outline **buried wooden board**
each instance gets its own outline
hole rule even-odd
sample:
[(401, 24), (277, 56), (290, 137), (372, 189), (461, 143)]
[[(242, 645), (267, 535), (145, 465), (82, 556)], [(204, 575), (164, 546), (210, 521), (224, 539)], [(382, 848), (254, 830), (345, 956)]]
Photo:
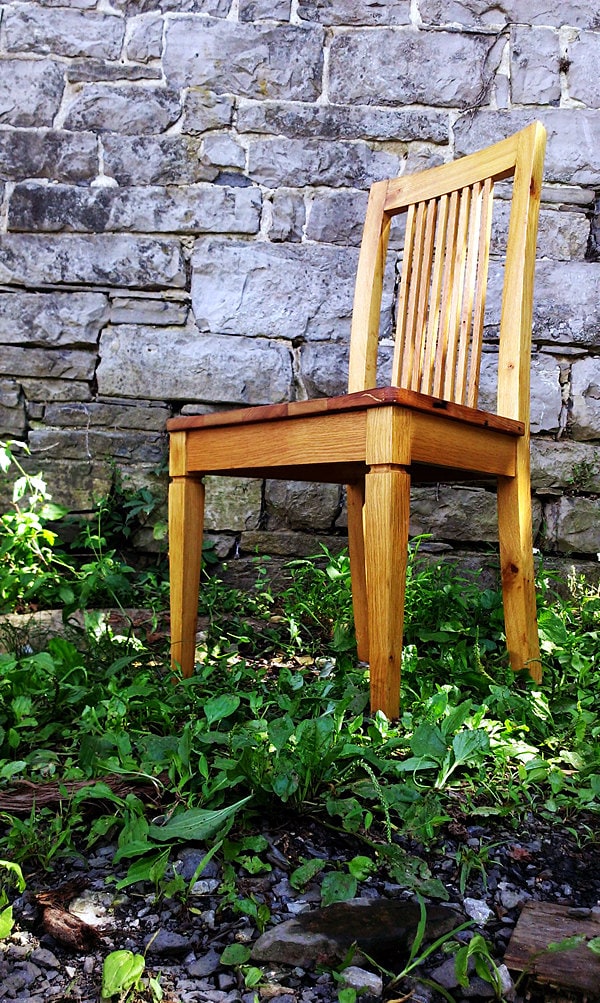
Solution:
[[(506, 951), (504, 962), (509, 969), (527, 972), (535, 981), (578, 991), (586, 994), (589, 999), (600, 999), (600, 957), (588, 947), (588, 941), (600, 935), (600, 910), (580, 909), (558, 904), (529, 901), (524, 906)], [(567, 949), (559, 950), (547, 947), (577, 936), (584, 937), (585, 941)]]

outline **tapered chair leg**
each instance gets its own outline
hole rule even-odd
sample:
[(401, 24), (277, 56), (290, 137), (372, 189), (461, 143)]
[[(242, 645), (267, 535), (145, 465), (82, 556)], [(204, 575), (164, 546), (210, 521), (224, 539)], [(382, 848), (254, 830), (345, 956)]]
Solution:
[(517, 465), (517, 476), (513, 478), (498, 477), (498, 518), (500, 553), (500, 561), (507, 646), (512, 669), (516, 672), (526, 668), (534, 680), (540, 682), (542, 673), (537, 622), (532, 539), (532, 520), (528, 451), (526, 456), (519, 457)]
[(365, 493), (365, 483), (361, 482), (347, 485), (348, 536), (351, 576), (353, 608), (358, 657), (360, 661), (369, 662), (368, 613), (364, 535), (363, 512)]
[(179, 666), (184, 677), (191, 676), (194, 669), (196, 633), (202, 546), (204, 507), (204, 486), (201, 480), (187, 476), (177, 476), (172, 479), (169, 489), (169, 542), (170, 590), (171, 663), (174, 668)]
[(390, 464), (372, 467), (366, 478), (364, 515), (367, 580), (371, 711), (382, 710), (390, 720), (399, 714), (400, 679), (410, 504), (410, 475), (404, 467)]

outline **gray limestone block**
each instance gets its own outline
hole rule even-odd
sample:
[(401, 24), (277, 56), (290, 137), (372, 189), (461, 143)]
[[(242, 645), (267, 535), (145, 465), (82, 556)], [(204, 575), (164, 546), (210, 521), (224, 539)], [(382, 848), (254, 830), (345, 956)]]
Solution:
[(94, 83), (102, 81), (118, 81), (116, 82), (143, 80), (162, 80), (162, 73), (159, 67), (155, 66), (126, 64), (122, 62), (108, 61), (97, 59), (83, 58), (81, 59), (74, 59), (67, 64), (65, 71), (66, 80), (70, 83)]
[(182, 132), (188, 134), (201, 134), (209, 130), (230, 126), (233, 115), (233, 98), (229, 95), (220, 95), (206, 90), (206, 88), (193, 87), (185, 91), (183, 103)]
[[(584, 260), (590, 231), (589, 221), (583, 212), (569, 211), (565, 207), (542, 208), (540, 212), (537, 246), (537, 256), (555, 261), (560, 260)], [(495, 200), (492, 228), (491, 254), (501, 254), (506, 246), (510, 205), (507, 201)]]
[(411, 494), (410, 536), (430, 535), (436, 540), (475, 542), (497, 542), (497, 509), (495, 493), (481, 488), (441, 484), (433, 487), (412, 487)]
[(289, 189), (278, 189), (273, 192), (272, 207), (272, 218), (268, 233), (270, 240), (275, 241), (301, 241), (306, 215), (304, 200), (301, 194)]
[(0, 370), (4, 375), (17, 377), (58, 379), (63, 380), (89, 380), (93, 379), (97, 361), (97, 352), (68, 348), (46, 349), (37, 347), (25, 352), (21, 346), (3, 346), (0, 356)]
[(0, 128), (0, 172), (5, 179), (17, 181), (26, 178), (47, 178), (57, 182), (80, 183), (92, 180), (98, 174), (98, 140), (92, 133), (73, 133), (62, 131), (23, 129), (6, 130)]
[[(502, 46), (494, 36), (418, 30), (412, 28), (393, 30), (384, 28), (377, 30), (360, 29), (335, 36), (331, 44), (330, 61), (330, 96), (334, 103), (354, 103), (386, 105), (418, 103), (450, 107), (467, 108), (477, 104), (490, 86), (501, 58)], [(379, 57), (383, 50), (386, 54), (384, 61)]]
[(171, 301), (163, 295), (157, 296), (133, 296), (121, 297), (117, 296), (112, 299), (110, 311), (110, 324), (131, 324), (155, 326), (163, 326), (184, 325), (188, 319), (189, 311), (189, 302), (179, 300)]
[(259, 230), (262, 199), (259, 188), (235, 188), (223, 186), (198, 185), (165, 187), (87, 188), (60, 185), (42, 186), (30, 182), (15, 186), (8, 204), (8, 230), (36, 232), (87, 232), (124, 231), (144, 233), (171, 233), (228, 232), (254, 234)]
[[(251, 530), (242, 533), (240, 540), (240, 549), (243, 553), (276, 555), (282, 557), (313, 557), (319, 553), (322, 547), (326, 547), (329, 552), (333, 554), (338, 553), (347, 546), (347, 541), (344, 537), (321, 533), (317, 535), (312, 533), (282, 530), (275, 532)], [(282, 588), (286, 586), (288, 581), (284, 563), (280, 584)], [(273, 566), (269, 565), (269, 580), (273, 580)], [(256, 577), (256, 567), (253, 566), (254, 577), (252, 585)]]
[(90, 383), (73, 380), (69, 380), (20, 377), (19, 381), (26, 398), (30, 402), (41, 402), (45, 403), (57, 401), (73, 401), (86, 402), (92, 399)]
[(574, 361), (571, 368), (571, 382), (570, 393), (571, 399), (569, 421), (570, 433), (575, 440), (600, 440), (600, 361), (596, 356)]
[(112, 0), (111, 6), (120, 11), (128, 17), (136, 16), (145, 13), (157, 11), (180, 13), (204, 13), (219, 17), (226, 17), (231, 7), (231, 0)]
[(343, 190), (344, 191), (317, 192), (309, 204), (309, 212), (306, 233), (307, 239), (321, 242), (357, 246), (361, 241), (368, 196), (365, 191)]
[(203, 335), (194, 328), (148, 328), (124, 325), (103, 331), (100, 346), (100, 362), (97, 373), (99, 393), (105, 396), (119, 396), (152, 400), (202, 401), (231, 404), (260, 404), (283, 401), (291, 398), (292, 388), (291, 358), (287, 349), (267, 339), (250, 339), (232, 336), (219, 337)]
[(327, 532), (331, 530), (340, 507), (341, 488), (336, 484), (316, 483), (296, 481), (267, 480), (265, 487), (265, 501), (269, 530), (289, 529), (303, 531), (309, 530), (323, 532)]
[(33, 455), (40, 453), (50, 453), (58, 459), (66, 460), (97, 459), (108, 459), (112, 462), (121, 460), (132, 464), (147, 463), (159, 463), (164, 459), (165, 449), (165, 439), (162, 433), (150, 432), (137, 429), (133, 431), (128, 430), (91, 428), (62, 428), (40, 427), (31, 429), (29, 436), (29, 444)]
[(531, 441), (531, 478), (532, 488), (540, 494), (560, 494), (566, 491), (582, 491), (588, 494), (600, 494), (600, 452), (597, 444), (582, 442), (577, 442), (564, 438), (557, 440), (534, 437)]
[[(560, 367), (555, 358), (547, 353), (537, 353), (532, 356), (530, 371), (531, 377), (530, 419), (532, 432), (555, 432), (559, 430), (562, 405), (562, 390), (560, 382)], [(496, 412), (497, 377), (498, 358), (496, 352), (487, 351), (482, 354), (478, 407), (493, 412)]]
[(113, 132), (133, 135), (162, 133), (180, 117), (181, 109), (179, 94), (173, 90), (155, 86), (130, 85), (126, 87), (107, 83), (91, 84), (82, 87), (67, 106), (64, 126), (68, 129), (88, 129), (100, 132)]
[(387, 25), (403, 25), (410, 24), (410, 0), (389, 0), (383, 3), (379, 0), (300, 0), (298, 7), (298, 16), (308, 21), (332, 25), (362, 25), (366, 26)]
[(273, 20), (286, 22), (290, 20), (291, 8), (291, 0), (240, 0), (239, 5), (239, 16), (241, 21)]
[(199, 158), (199, 140), (193, 136), (177, 135), (155, 136), (126, 136), (107, 133), (101, 137), (104, 154), (104, 169), (106, 174), (116, 179), (119, 185), (185, 185), (207, 180), (213, 180), (217, 173), (216, 169), (201, 165)]
[(257, 101), (241, 98), (239, 106), (236, 126), (240, 132), (250, 132), (284, 134), (292, 138), (300, 136), (329, 139), (358, 139), (407, 142), (419, 139), (435, 143), (448, 143), (448, 121), (446, 113), (430, 109), (376, 108), (351, 105), (317, 105), (298, 102)]
[(229, 531), (240, 532), (254, 529), (259, 523), (261, 514), (262, 494), (262, 481), (257, 479), (209, 476), (205, 478), (206, 493), (205, 500), (205, 528), (209, 531)]
[(524, 110), (498, 111), (481, 110), (459, 117), (454, 126), (455, 152), (457, 156), (472, 152), (504, 138), (538, 119), (546, 126), (548, 136), (544, 168), (544, 181), (549, 182), (565, 182), (571, 185), (598, 185), (600, 181), (600, 116), (593, 110), (578, 108), (540, 108)]
[(108, 317), (108, 298), (105, 294), (89, 292), (50, 292), (46, 293), (15, 291), (2, 291), (0, 295), (0, 345), (12, 344), (30, 347), (51, 347), (96, 348), (100, 332)]
[(527, 0), (526, 15), (523, 6), (523, 0), (502, 0), (492, 3), (487, 0), (420, 0), (419, 5), (420, 14), (424, 23), (436, 26), (451, 24), (458, 24), (463, 28), (484, 27), (498, 27), (526, 20), (531, 25), (548, 25), (556, 27), (567, 25), (584, 28), (597, 26), (597, 14), (594, 4), (590, 4), (588, 0), (565, 0), (553, 5), (543, 0)]
[(207, 18), (184, 18), (168, 21), (163, 66), (168, 84), (175, 86), (203, 86), (219, 93), (234, 93), (250, 97), (277, 98), (307, 101), (316, 100), (321, 91), (323, 30), (317, 27), (281, 26), (248, 24)]
[(211, 133), (203, 139), (203, 162), (212, 165), (225, 168), (244, 168), (246, 161), (246, 152), (229, 133)]
[(599, 25), (595, 24), (595, 31), (582, 31), (569, 43), (568, 52), (569, 67), (567, 75), (569, 96), (591, 108), (600, 108), (600, 83), (597, 70), (600, 53), (600, 36), (598, 32)]
[(160, 58), (163, 47), (163, 18), (157, 13), (149, 13), (129, 20), (125, 50), (127, 59), (137, 62), (145, 63), (150, 60)]
[(5, 234), (0, 237), (0, 283), (34, 286), (63, 283), (105, 285), (117, 287), (158, 288), (183, 288), (186, 283), (185, 265), (179, 241), (173, 239), (106, 234), (96, 234), (83, 237), (67, 234), (49, 238), (43, 234)]
[(57, 428), (65, 428), (104, 429), (112, 431), (130, 431), (135, 430), (144, 431), (163, 432), (170, 412), (166, 406), (145, 406), (134, 403), (127, 404), (117, 403), (95, 402), (72, 402), (50, 402), (45, 409), (44, 418), (45, 425)]
[(248, 173), (252, 180), (273, 189), (281, 186), (302, 187), (309, 185), (367, 188), (376, 180), (399, 174), (401, 161), (399, 157), (382, 150), (374, 150), (365, 142), (331, 141), (275, 137), (263, 139), (251, 139), (249, 146)]
[(299, 379), (308, 399), (335, 396), (346, 393), (348, 384), (349, 342), (348, 337), (348, 344), (309, 343), (302, 346), (300, 350), (300, 370)]
[(558, 31), (550, 28), (533, 28), (528, 25), (516, 25), (511, 28), (511, 92), (513, 102), (520, 104), (558, 104), (561, 96), (561, 87), (559, 70), (560, 50)]
[(192, 259), (192, 303), (196, 322), (201, 329), (217, 333), (297, 339), (326, 340), (346, 337), (349, 327), (357, 258), (356, 249), (302, 244), (276, 244), (209, 238), (197, 242)]
[(60, 105), (65, 84), (62, 66), (48, 59), (37, 60), (16, 58), (0, 60), (0, 123), (21, 127), (38, 127), (51, 126)]
[(25, 437), (27, 425), (25, 403), (21, 395), (21, 390), (18, 382), (11, 378), (0, 378), (0, 437), (21, 439)]
[(563, 553), (599, 554), (600, 550), (600, 498), (564, 496), (545, 506), (546, 528), (546, 542), (551, 548)]
[(58, 457), (55, 450), (51, 459), (43, 453), (36, 454), (28, 465), (30, 471), (36, 473), (41, 472), (55, 504), (63, 505), (71, 512), (82, 512), (94, 510), (98, 498), (107, 497), (112, 481), (112, 469), (108, 460), (92, 462), (85, 453), (81, 456), (68, 460)]
[(13, 3), (6, 9), (3, 21), (6, 48), (9, 52), (51, 54), (68, 57), (83, 56), (114, 59), (120, 55), (124, 36), (125, 24), (121, 17), (94, 11), (71, 10), (64, 8), (58, 12), (44, 9), (33, 3)]

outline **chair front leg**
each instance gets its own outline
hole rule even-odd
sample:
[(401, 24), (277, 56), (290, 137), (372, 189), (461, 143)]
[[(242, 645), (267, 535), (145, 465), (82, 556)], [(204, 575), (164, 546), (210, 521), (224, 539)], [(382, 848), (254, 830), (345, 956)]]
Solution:
[(347, 485), (348, 538), (351, 574), (352, 598), (358, 658), (365, 663), (369, 660), (368, 611), (363, 514), (365, 495), (365, 484), (363, 480), (357, 483)]
[(381, 709), (390, 720), (399, 716), (401, 663), (410, 504), (410, 474), (406, 468), (395, 464), (373, 465), (366, 477), (365, 500), (365, 537), (367, 578), (371, 713)]
[(541, 681), (542, 672), (537, 621), (533, 554), (531, 501), (528, 448), (527, 455), (517, 460), (517, 474), (514, 478), (498, 477), (498, 492), (497, 496), (501, 578), (502, 583), (506, 639), (511, 666), (514, 671), (526, 669), (536, 682)]
[(173, 668), (180, 667), (184, 678), (193, 675), (195, 656), (195, 646), (201, 563), (204, 510), (204, 485), (200, 479), (190, 476), (174, 476), (169, 487), (169, 539), (170, 595), (171, 661)]

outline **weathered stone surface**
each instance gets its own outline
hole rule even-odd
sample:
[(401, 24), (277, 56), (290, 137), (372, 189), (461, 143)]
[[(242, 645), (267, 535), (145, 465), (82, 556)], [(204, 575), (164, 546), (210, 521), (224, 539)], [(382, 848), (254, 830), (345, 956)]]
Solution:
[(246, 161), (246, 152), (229, 134), (217, 133), (206, 136), (203, 142), (203, 162), (220, 167), (231, 168), (244, 168)]
[(102, 136), (105, 173), (115, 178), (120, 185), (184, 185), (212, 179), (216, 176), (216, 169), (202, 165), (199, 160), (199, 140), (194, 137), (179, 135), (130, 137), (107, 134)]
[(316, 100), (321, 89), (323, 31), (319, 28), (310, 27), (237, 24), (229, 21), (184, 17), (168, 22), (163, 66), (168, 83), (175, 86), (204, 86), (218, 93), (235, 93), (243, 96), (307, 101)]
[(70, 182), (77, 183), (91, 180), (98, 172), (98, 141), (92, 133), (72, 133), (60, 131), (32, 130), (18, 129), (12, 130), (0, 129), (0, 174), (8, 180), (20, 180), (26, 178), (42, 177), (61, 182)]
[[(585, 257), (590, 229), (589, 221), (583, 212), (572, 212), (558, 207), (554, 209), (541, 209), (540, 213), (537, 246), (537, 257), (555, 261), (564, 260), (578, 260), (583, 261)], [(501, 252), (506, 246), (508, 226), (509, 203), (497, 200), (494, 206), (491, 247), (492, 254)]]
[(145, 233), (167, 233), (232, 232), (253, 234), (259, 230), (261, 203), (261, 194), (258, 188), (233, 188), (222, 186), (199, 185), (165, 187), (87, 188), (54, 185), (50, 187), (28, 183), (15, 186), (9, 201), (8, 230), (55, 232), (66, 230), (73, 232), (127, 231)]
[(582, 185), (597, 185), (600, 180), (600, 116), (593, 110), (577, 108), (538, 108), (528, 110), (494, 111), (482, 110), (459, 117), (454, 126), (455, 152), (457, 156), (480, 149), (509, 135), (538, 119), (542, 121), (548, 132), (548, 137), (544, 168), (544, 178), (546, 182), (563, 182)]
[(246, 339), (239, 337), (206, 337), (193, 328), (146, 328), (124, 325), (103, 331), (100, 346), (101, 359), (97, 374), (99, 392), (104, 395), (157, 400), (203, 401), (233, 404), (260, 404), (290, 399), (292, 390), (292, 373), (289, 352), (280, 345), (265, 339)]
[(584, 359), (574, 361), (571, 370), (571, 402), (569, 423), (571, 435), (577, 440), (600, 440), (600, 360), (596, 357), (589, 357)]
[(113, 59), (120, 55), (125, 27), (123, 18), (98, 12), (63, 9), (58, 16), (54, 11), (45, 10), (32, 3), (13, 3), (6, 9), (3, 24), (7, 51), (12, 52), (31, 52), (71, 57), (78, 56), (88, 56)]
[(55, 349), (44, 349), (40, 348), (24, 349), (23, 347), (3, 346), (0, 356), (0, 370), (4, 375), (47, 378), (67, 380), (89, 380), (93, 378), (97, 359), (95, 352), (67, 348)]
[[(492, 3), (487, 0), (420, 0), (420, 14), (423, 21), (427, 24), (439, 25), (456, 23), (468, 28), (480, 26), (501, 27), (508, 23), (517, 23), (525, 20), (522, 0), (502, 0)], [(569, 25), (582, 28), (596, 27), (597, 14), (593, 6), (586, 0), (568, 0), (552, 6), (543, 0), (528, 0), (526, 11), (527, 23), (556, 26)]]
[(278, 189), (274, 192), (271, 207), (271, 223), (269, 229), (269, 237), (271, 241), (301, 241), (306, 216), (304, 200), (300, 194), (288, 189)]
[(533, 104), (537, 105), (558, 103), (561, 96), (559, 69), (560, 50), (558, 32), (549, 28), (539, 28), (533, 29), (528, 25), (516, 25), (511, 28), (511, 83), (512, 101), (521, 104)]
[(116, 82), (143, 80), (162, 80), (162, 73), (159, 67), (155, 66), (125, 64), (121, 62), (112, 62), (95, 59), (73, 59), (68, 63), (65, 70), (66, 80), (70, 83), (87, 83), (103, 81), (118, 81)]
[(11, 60), (0, 60), (0, 123), (21, 127), (37, 127), (50, 126), (58, 110), (64, 88), (63, 72), (61, 66), (50, 60), (29, 60), (16, 58)]
[(40, 293), (16, 291), (12, 292), (0, 292), (0, 344), (12, 344), (33, 347), (96, 347), (100, 331), (108, 316), (108, 299), (104, 294), (88, 292), (62, 292)]
[(346, 191), (319, 193), (311, 200), (306, 233), (308, 239), (323, 242), (357, 246), (361, 242), (368, 195), (365, 191)]
[(128, 26), (128, 36), (125, 49), (127, 58), (134, 61), (145, 63), (152, 59), (160, 58), (163, 46), (163, 19), (157, 14), (150, 13), (130, 20)]
[(239, 532), (255, 528), (259, 523), (261, 512), (262, 484), (261, 480), (246, 478), (209, 477), (205, 479), (206, 492), (205, 503), (205, 526), (208, 531), (218, 531), (223, 530)]
[(600, 494), (600, 456), (597, 445), (572, 441), (563, 437), (559, 441), (535, 438), (531, 441), (531, 479), (534, 490), (541, 494), (559, 494), (566, 490), (587, 493)]
[(210, 238), (197, 242), (192, 259), (192, 303), (196, 322), (201, 329), (213, 332), (294, 339), (303, 338), (314, 340), (346, 337), (348, 332), (357, 259), (355, 250), (304, 244), (274, 245), (263, 242), (230, 241)]
[(240, 0), (239, 7), (239, 16), (241, 21), (276, 20), (285, 22), (290, 20), (291, 4), (291, 0), (276, 0), (276, 3), (271, 0)]
[(164, 12), (185, 13), (203, 13), (218, 17), (226, 17), (231, 7), (231, 0), (115, 0), (111, 5), (122, 12), (127, 16), (136, 15), (152, 11), (160, 10)]
[(32, 473), (41, 472), (55, 504), (63, 505), (71, 512), (83, 512), (92, 510), (98, 498), (107, 496), (112, 480), (112, 471), (108, 460), (95, 462), (79, 457), (64, 461), (58, 458), (54, 450), (51, 460), (43, 453), (37, 454), (25, 463), (27, 468)]
[(165, 440), (162, 434), (148, 432), (137, 429), (133, 432), (127, 430), (41, 427), (30, 430), (29, 443), (33, 456), (37, 453), (48, 453), (64, 460), (99, 459), (108, 459), (112, 462), (121, 460), (130, 464), (147, 463), (158, 463), (163, 460), (165, 451)]
[(183, 103), (182, 132), (189, 134), (201, 134), (208, 130), (223, 127), (227, 127), (231, 124), (233, 112), (233, 100), (231, 96), (215, 94), (203, 88), (191, 88), (185, 92)]
[(49, 284), (68, 283), (147, 288), (184, 287), (186, 279), (181, 247), (177, 240), (163, 238), (147, 238), (113, 235), (91, 235), (84, 238), (74, 235), (61, 235), (50, 242), (42, 234), (5, 234), (0, 237), (0, 282), (36, 286)]
[(431, 534), (435, 540), (458, 540), (468, 542), (497, 542), (497, 510), (495, 493), (479, 488), (442, 485), (432, 487), (414, 487), (411, 492), (410, 535)]
[(552, 549), (565, 553), (596, 554), (600, 552), (600, 499), (596, 497), (592, 498), (563, 496), (545, 507), (546, 525), (546, 538)]
[(315, 483), (295, 481), (267, 480), (265, 488), (265, 500), (269, 530), (281, 529), (331, 531), (340, 505), (340, 486), (335, 484)]
[[(349, 343), (349, 330), (347, 342), (342, 344), (310, 343), (302, 346), (300, 351), (299, 382), (308, 398), (333, 396), (347, 392), (348, 378)], [(389, 385), (394, 344), (387, 340), (380, 346), (378, 358), (378, 372), (377, 385), (382, 386)], [(382, 325), (391, 326), (391, 317), (386, 311), (382, 311)]]
[(188, 319), (189, 311), (189, 305), (187, 301), (173, 301), (168, 299), (163, 295), (156, 296), (148, 294), (144, 297), (116, 297), (111, 301), (110, 320), (111, 324), (131, 324), (155, 326), (184, 325)]
[[(243, 553), (276, 555), (287, 558), (296, 556), (305, 557), (312, 557), (320, 552), (321, 545), (326, 547), (330, 553), (334, 554), (338, 553), (348, 545), (345, 537), (322, 534), (307, 533), (296, 531), (286, 531), (268, 532), (259, 530), (243, 532), (240, 539), (240, 549)], [(250, 568), (252, 576), (250, 584), (254, 584), (256, 577), (256, 566)], [(284, 571), (281, 584), (283, 588), (288, 580)], [(269, 564), (269, 579), (273, 580), (272, 572), (274, 567)], [(282, 571), (285, 567), (285, 562), (278, 565)]]
[[(409, 29), (369, 31), (362, 29), (335, 36), (331, 44), (330, 65), (330, 95), (334, 103), (384, 104), (388, 105), (418, 103), (463, 108), (477, 104), (491, 83), (501, 56), (502, 47), (493, 36), (470, 34), (456, 34), (420, 31)], [(383, 50), (386, 54), (384, 61), (379, 57)], [(468, 74), (459, 68), (469, 66)]]
[(345, 187), (368, 188), (376, 180), (400, 173), (401, 158), (386, 152), (372, 149), (364, 142), (326, 142), (319, 140), (309, 140), (278, 138), (252, 139), (249, 145), (248, 173), (252, 180), (273, 189), (281, 186), (302, 187), (309, 185), (328, 185), (334, 187)]
[(19, 381), (27, 400), (31, 402), (70, 401), (86, 402), (92, 399), (91, 387), (89, 382), (79, 382), (75, 380), (49, 379), (45, 378), (35, 379), (21, 377)]
[[(532, 356), (531, 365), (531, 390), (530, 413), (531, 429), (532, 433), (543, 432), (547, 433), (559, 431), (562, 405), (562, 389), (560, 383), (560, 367), (555, 358), (547, 353), (537, 353)], [(482, 356), (479, 401), (479, 407), (495, 412), (496, 406), (498, 356), (493, 352), (484, 352)]]
[(11, 437), (22, 439), (26, 433), (26, 417), (25, 404), (21, 397), (19, 384), (14, 379), (0, 378), (0, 437)]
[(52, 402), (48, 404), (44, 416), (45, 425), (56, 428), (81, 428), (85, 429), (98, 428), (110, 431), (140, 430), (150, 432), (164, 432), (167, 419), (171, 414), (166, 406), (142, 406), (136, 403), (127, 404), (115, 403)]
[(304, 136), (314, 138), (354, 140), (358, 138), (369, 140), (409, 142), (419, 140), (441, 143), (448, 142), (448, 122), (446, 113), (427, 109), (409, 110), (398, 108), (385, 109), (359, 106), (318, 105), (295, 102), (255, 101), (241, 99), (236, 124), (240, 132), (250, 132), (284, 134), (291, 137)]
[(383, 3), (379, 0), (310, 0), (299, 0), (298, 13), (301, 18), (311, 22), (319, 22), (329, 25), (363, 25), (367, 26), (386, 25), (405, 25), (410, 23), (410, 0), (387, 0)]
[(132, 135), (163, 132), (177, 120), (182, 112), (178, 92), (158, 87), (146, 87), (135, 85), (124, 87), (107, 83), (87, 84), (78, 92), (68, 106), (65, 118), (65, 128), (70, 129), (88, 129), (100, 132), (113, 132)]
[(568, 54), (570, 65), (568, 71), (568, 85), (570, 97), (581, 102), (588, 107), (600, 108), (600, 83), (597, 72), (598, 61), (600, 57), (600, 36), (597, 29), (599, 25), (595, 25), (596, 31), (582, 31), (569, 43)]

